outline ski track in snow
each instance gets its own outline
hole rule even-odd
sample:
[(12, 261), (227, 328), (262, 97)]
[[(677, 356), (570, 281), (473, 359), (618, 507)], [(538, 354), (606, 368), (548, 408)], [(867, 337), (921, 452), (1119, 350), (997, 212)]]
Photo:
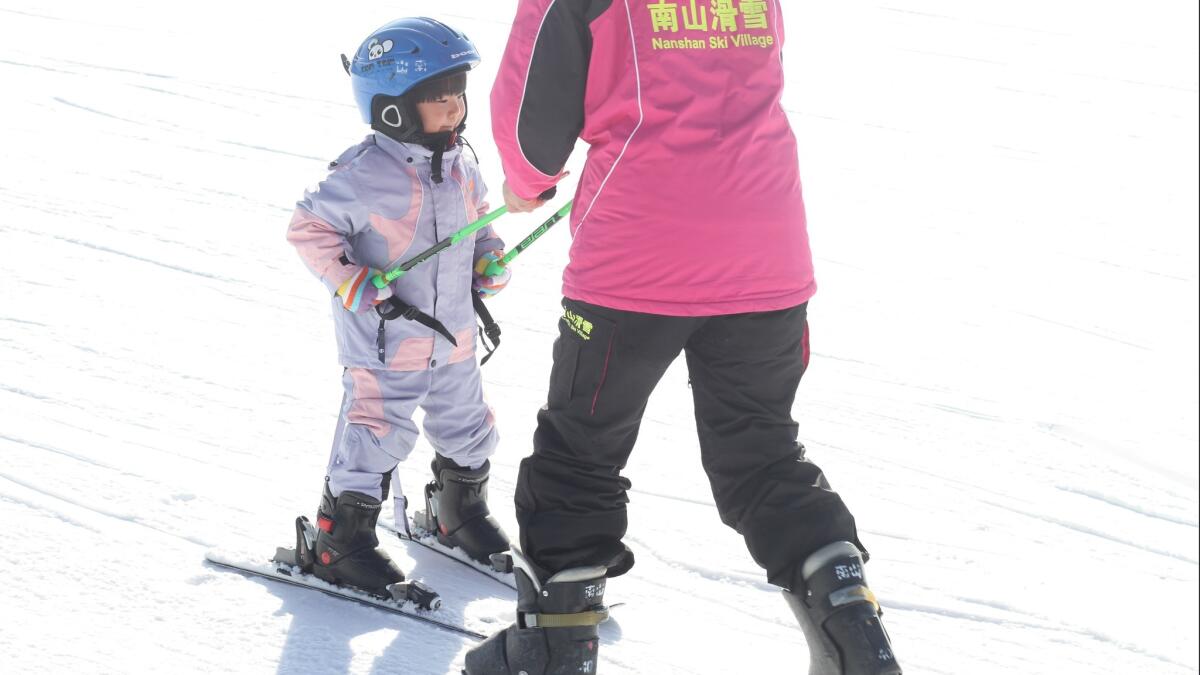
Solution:
[(125, 257), (147, 264), (162, 267), (167, 269), (216, 281), (231, 282), (233, 280), (197, 270), (168, 264), (145, 257), (106, 247), (102, 245), (65, 237), (52, 237), (68, 243), (102, 252)]
[[(810, 309), (814, 358), (794, 408), (802, 442), (852, 508), (872, 559), (867, 569), (906, 672), (954, 675), (1183, 675), (1200, 672), (1200, 571), (1197, 390), (1198, 7), (1176, 0), (1144, 2), (1137, 11), (1056, 1), (974, 5), (938, 0), (788, 4), (788, 88), (781, 103), (796, 127), (821, 291)], [(0, 75), (5, 81), (0, 207), (0, 516), (9, 527), (0, 568), (13, 589), (0, 608), (0, 672), (458, 675), (469, 640), (313, 593), (215, 570), (203, 558), (213, 548), (264, 559), (294, 541), (293, 519), (315, 507), (341, 392), (327, 299), (282, 237), (295, 200), (324, 174), (328, 161), (364, 135), (337, 56), (398, 12), (426, 13), (463, 26), (486, 57), (471, 79), (470, 136), (498, 204), (501, 172), (490, 146), (487, 93), (516, 3), (454, 0), (355, 5), (211, 3), (202, 8), (147, 3), (9, 0), (0, 11)], [(685, 368), (674, 363), (651, 400), (626, 475), (631, 478), (628, 539), (639, 564), (609, 584), (609, 601), (625, 603), (601, 629), (602, 675), (759, 675), (806, 671), (807, 649), (790, 613), (732, 530), (721, 524), (702, 468)], [(507, 292), (492, 301), (506, 341), (483, 375), (503, 436), (489, 488), (497, 518), (515, 536), (512, 494), (547, 382), (568, 233), (560, 229), (524, 255)], [(443, 593), (447, 616), (489, 634), (512, 620), (512, 591), (386, 535), (380, 541), (407, 572)], [(432, 451), (422, 439), (399, 473), (416, 509)], [(510, 216), (500, 233), (513, 242), (545, 216)], [(582, 152), (567, 168), (580, 175)]]
[(16, 438), (6, 435), (0, 434), (0, 439), (33, 449), (57, 454), (69, 458), (73, 460), (91, 465), (92, 467), (121, 472), (121, 469), (115, 466), (105, 464), (88, 457), (58, 448), (56, 448), (22, 439)]
[(1150, 509), (1127, 503), (1119, 499), (1100, 493), (1089, 490), (1066, 486), (1058, 486), (1058, 489), (1068, 493), (1075, 494), (1097, 500), (1116, 507), (1130, 511), (1139, 515), (1193, 528), (1200, 528), (1200, 523), (1193, 519), (1181, 518), (1156, 512)]
[(1008, 510), (1031, 519), (1039, 520), (1083, 534), (1096, 537), (1119, 544), (1157, 555), (1176, 559), (1193, 565), (1200, 564), (1200, 562), (1192, 557), (1158, 549), (1146, 546), (1081, 525), (1042, 515), (1028, 512), (1005, 505), (983, 500), (983, 503), (998, 509)]
[(1140, 648), (1135, 644), (1120, 641), (1098, 632), (1063, 626), (1057, 626), (1039, 623), (989, 617), (963, 612), (958, 612), (941, 607), (933, 607), (893, 602), (886, 608), (899, 610), (931, 614), (958, 620), (962, 620), (1007, 627), (1017, 626), (1041, 631), (1070, 633), (1088, 640), (1106, 643), (1120, 650), (1136, 653), (1164, 663), (1181, 668), (1187, 668), (1187, 664), (1162, 655), (1149, 652)]
[[(104, 533), (101, 528), (92, 526), (61, 512), (2, 494), (0, 494), (0, 501), (16, 505), (22, 508), (41, 513), (47, 516), (61, 521), (73, 527), (77, 527), (98, 534)], [(9, 480), (14, 484), (24, 487), (21, 483)]]
[(0, 473), (0, 479), (4, 479), (37, 493), (95, 513), (109, 518), (129, 522), (167, 536), (176, 537), (190, 543), (209, 548), (215, 544), (199, 538), (181, 535), (130, 513), (120, 513), (70, 498), (55, 491), (39, 487), (31, 483), (25, 482), (5, 473)]

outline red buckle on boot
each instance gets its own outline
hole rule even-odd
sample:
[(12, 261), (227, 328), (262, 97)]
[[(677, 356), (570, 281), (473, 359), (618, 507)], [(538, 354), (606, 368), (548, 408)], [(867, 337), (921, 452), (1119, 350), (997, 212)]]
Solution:
[(334, 523), (332, 519), (322, 516), (318, 516), (317, 523), (317, 528), (328, 534), (332, 534)]

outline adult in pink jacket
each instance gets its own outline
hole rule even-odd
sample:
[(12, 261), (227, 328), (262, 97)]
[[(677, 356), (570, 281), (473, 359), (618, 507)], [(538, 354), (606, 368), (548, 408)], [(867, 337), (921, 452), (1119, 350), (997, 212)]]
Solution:
[[(513, 554), (519, 591), (517, 622), (467, 654), (467, 675), (597, 672), (597, 624), (604, 619), (604, 579), (626, 573), (635, 561), (623, 539), (630, 482), (619, 474), (632, 451), (648, 398), (668, 366), (683, 352), (688, 365), (702, 456), (722, 520), (743, 535), (751, 554), (790, 603), (812, 650), (812, 675), (894, 675), (901, 672), (861, 569), (866, 555), (850, 512), (816, 465), (806, 459), (790, 410), (810, 353), (806, 306), (815, 289), (794, 135), (781, 105), (783, 22), (778, 0), (521, 0), (492, 95), (493, 129), (506, 176), (505, 199), (511, 211), (534, 210), (559, 179), (578, 138), (590, 146), (572, 210), (570, 259), (564, 271), (564, 301), (546, 407), (539, 412), (533, 454), (522, 462), (516, 494), (521, 550)], [(799, 670), (781, 663), (780, 673)]]

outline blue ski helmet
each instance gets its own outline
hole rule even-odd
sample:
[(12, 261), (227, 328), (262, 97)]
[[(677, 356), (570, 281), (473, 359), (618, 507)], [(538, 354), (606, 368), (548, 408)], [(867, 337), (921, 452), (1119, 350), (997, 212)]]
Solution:
[(474, 44), (462, 33), (436, 20), (420, 17), (396, 20), (377, 29), (361, 44), (352, 61), (343, 56), (343, 62), (350, 76), (356, 101), (364, 122), (372, 124), (372, 102), (377, 95), (400, 97), (421, 83), (453, 73), (472, 69), (482, 61)]

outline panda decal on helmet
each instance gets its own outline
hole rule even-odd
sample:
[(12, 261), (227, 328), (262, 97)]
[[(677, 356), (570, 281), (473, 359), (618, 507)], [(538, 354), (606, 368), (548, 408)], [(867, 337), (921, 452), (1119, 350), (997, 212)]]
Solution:
[(371, 39), (367, 46), (368, 56), (369, 60), (375, 60), (380, 58), (392, 49), (393, 43), (391, 40), (385, 40), (381, 42), (377, 39)]

